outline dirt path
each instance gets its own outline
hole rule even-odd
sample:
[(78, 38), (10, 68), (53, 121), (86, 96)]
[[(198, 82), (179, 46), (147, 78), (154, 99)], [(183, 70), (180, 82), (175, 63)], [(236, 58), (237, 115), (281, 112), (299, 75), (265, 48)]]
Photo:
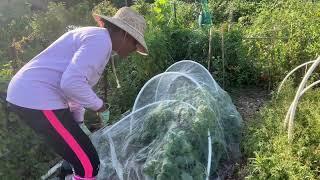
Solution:
[(228, 91), (232, 98), (239, 112), (242, 116), (244, 121), (246, 121), (252, 118), (259, 110), (269, 99), (269, 94), (267, 91), (260, 88), (254, 87), (247, 87), (249, 88), (233, 89), (232, 89)]
[[(269, 94), (267, 91), (260, 88), (254, 87), (246, 87), (248, 88), (244, 88), (230, 89), (227, 91), (232, 98), (233, 101), (242, 117), (244, 121), (244, 125), (246, 124), (245, 121), (246, 122), (253, 118), (258, 111), (262, 108), (269, 99)], [(220, 177), (220, 179), (231, 180), (240, 180), (244, 179), (245, 175), (244, 173), (237, 174), (236, 172), (238, 168), (243, 169), (244, 166), (245, 168), (246, 159), (242, 158), (240, 161), (240, 165), (236, 168), (234, 162), (225, 162), (222, 169), (220, 169), (218, 173)]]

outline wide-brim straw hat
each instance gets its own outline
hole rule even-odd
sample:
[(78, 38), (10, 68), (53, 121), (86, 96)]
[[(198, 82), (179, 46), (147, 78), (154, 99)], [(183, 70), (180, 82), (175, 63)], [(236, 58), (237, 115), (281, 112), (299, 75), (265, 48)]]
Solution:
[(97, 22), (100, 23), (102, 19), (103, 19), (109, 22), (123, 30), (132, 36), (139, 43), (137, 46), (137, 52), (143, 55), (147, 55), (148, 54), (148, 50), (144, 37), (145, 30), (146, 28), (146, 23), (144, 17), (133, 10), (132, 8), (128, 7), (121, 7), (113, 17), (109, 17), (102, 15), (97, 14), (93, 14), (94, 17)]

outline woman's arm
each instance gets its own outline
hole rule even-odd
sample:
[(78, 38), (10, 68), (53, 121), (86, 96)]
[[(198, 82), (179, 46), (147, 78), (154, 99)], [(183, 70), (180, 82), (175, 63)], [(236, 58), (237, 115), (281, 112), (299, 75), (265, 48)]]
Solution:
[(61, 79), (60, 86), (65, 95), (72, 101), (92, 110), (97, 111), (103, 106), (103, 102), (96, 94), (92, 89), (88, 82), (89, 82), (90, 78), (99, 78), (100, 74), (99, 75), (98, 70), (101, 66), (106, 64), (107, 59), (111, 52), (111, 47), (108, 43), (106, 34), (97, 32), (97, 34), (91, 34), (87, 36), (83, 39), (79, 48), (74, 55), (70, 63), (63, 74)]

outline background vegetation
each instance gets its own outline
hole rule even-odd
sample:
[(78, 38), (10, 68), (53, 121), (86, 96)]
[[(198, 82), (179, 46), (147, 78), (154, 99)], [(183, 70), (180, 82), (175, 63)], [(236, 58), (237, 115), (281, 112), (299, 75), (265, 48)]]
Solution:
[(242, 148), (245, 156), (248, 158), (248, 162), (247, 166), (243, 168), (248, 179), (318, 179), (320, 174), (320, 146), (319, 142), (320, 134), (320, 115), (318, 109), (320, 102), (320, 91), (318, 90), (309, 92), (303, 98), (299, 104), (299, 108), (297, 116), (295, 119), (295, 136), (292, 143), (288, 142), (287, 132), (283, 128), (282, 124), (286, 113), (295, 93), (290, 82), (280, 95), (279, 98), (274, 98), (253, 120), (249, 121), (246, 127)]
[[(320, 5), (319, 1), (285, 0), (231, 0), (227, 1), (219, 0), (209, 0), (209, 9), (212, 16), (213, 26), (209, 27), (198, 27), (198, 16), (201, 11), (200, 1), (182, 0), (138, 0), (134, 1), (114, 0), (110, 1), (96, 0), (85, 1), (81, 0), (64, 1), (48, 0), (44, 5), (38, 6), (31, 0), (25, 2), (13, 0), (2, 2), (0, 8), (0, 91), (5, 93), (7, 84), (16, 71), (65, 32), (79, 26), (95, 26), (91, 15), (93, 11), (107, 15), (113, 15), (118, 8), (128, 4), (145, 16), (148, 26), (146, 38), (151, 54), (145, 58), (135, 54), (125, 59), (116, 59), (115, 63), (121, 87), (117, 88), (116, 81), (109, 65), (95, 90), (111, 105), (111, 122), (117, 121), (122, 114), (131, 108), (136, 95), (145, 82), (153, 76), (163, 71), (174, 62), (184, 59), (192, 59), (208, 67), (208, 59), (211, 58), (210, 73), (226, 90), (232, 87), (253, 86), (258, 86), (272, 90), (285, 75), (290, 70), (299, 64), (314, 59), (319, 55), (320, 43)], [(255, 120), (245, 125), (247, 129), (244, 133), (243, 151), (245, 157), (249, 159), (244, 171), (247, 177), (254, 179), (299, 179), (305, 177), (313, 179), (319, 176), (319, 117), (317, 109), (320, 96), (318, 91), (310, 92), (299, 107), (298, 120), (299, 124), (296, 133), (297, 138), (293, 145), (286, 144), (285, 137), (280, 125), (292, 94), (293, 87), (288, 87), (286, 92), (280, 99), (272, 101)], [(56, 157), (37, 136), (14, 116), (6, 118), (5, 103), (2, 102), (0, 117), (0, 162), (0, 177), (7, 179), (36, 179), (48, 169), (55, 161)], [(304, 72), (302, 69), (293, 79), (292, 86), (299, 81)], [(209, 28), (212, 28), (211, 55), (208, 55), (209, 45)], [(94, 119), (93, 114), (88, 114), (86, 119)], [(314, 79), (319, 78), (315, 74)]]

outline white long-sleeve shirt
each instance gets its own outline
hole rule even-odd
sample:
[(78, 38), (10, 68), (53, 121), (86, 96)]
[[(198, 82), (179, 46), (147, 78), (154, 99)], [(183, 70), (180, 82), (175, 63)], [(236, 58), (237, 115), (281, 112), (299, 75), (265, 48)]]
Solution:
[(20, 69), (10, 82), (7, 92), (7, 101), (13, 104), (23, 107), (40, 110), (51, 110), (69, 108), (68, 103), (71, 102), (93, 110), (97, 110), (102, 106), (103, 102), (95, 93), (92, 88), (98, 81), (111, 55), (112, 45), (109, 33), (106, 28), (92, 27), (83, 27), (68, 32), (63, 35), (28, 63)]

